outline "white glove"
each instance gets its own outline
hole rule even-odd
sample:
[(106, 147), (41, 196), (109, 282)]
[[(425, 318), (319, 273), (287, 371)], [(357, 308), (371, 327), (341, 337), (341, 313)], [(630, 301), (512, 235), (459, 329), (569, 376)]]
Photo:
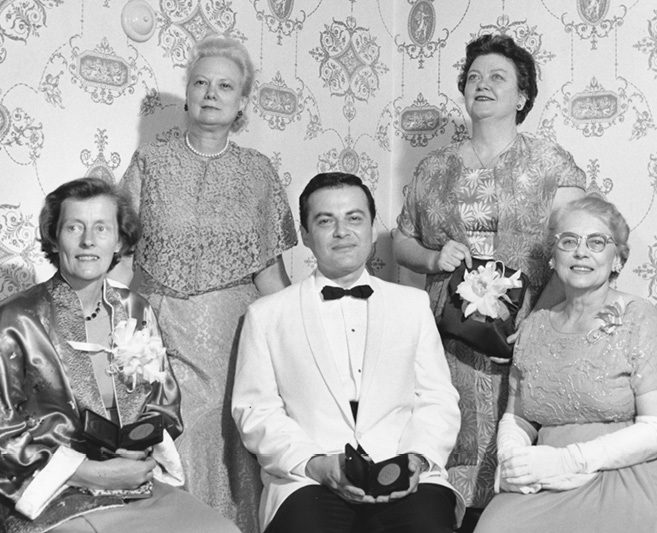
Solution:
[(645, 462), (657, 458), (657, 416), (641, 415), (636, 417), (635, 424), (606, 435), (601, 436), (594, 440), (582, 443), (571, 444), (567, 447), (577, 462), (581, 464), (580, 473), (590, 473), (602, 470), (610, 470), (622, 468)]
[(501, 471), (501, 465), (510, 454), (512, 450), (531, 446), (538, 436), (537, 430), (526, 420), (511, 413), (505, 413), (500, 421), (498, 428), (497, 440), (498, 456), (498, 464), (495, 474), (495, 482), (494, 489), (496, 493), (502, 492), (520, 492), (526, 494), (538, 492), (542, 486), (536, 484), (521, 485), (508, 483)]
[(557, 490), (568, 490), (582, 485), (593, 479), (598, 471), (623, 468), (657, 458), (657, 416), (642, 415), (636, 418), (635, 424), (587, 442), (571, 444), (562, 449), (548, 446), (532, 446), (513, 449), (500, 460), (500, 473), (502, 480), (513, 487), (520, 487), (536, 484), (546, 489)]
[(581, 467), (573, 456), (568, 448), (557, 448), (549, 446), (540, 445), (538, 446), (526, 446), (513, 449), (500, 460), (501, 477), (508, 483), (515, 486), (524, 486), (538, 484), (555, 476), (567, 476), (578, 473)]

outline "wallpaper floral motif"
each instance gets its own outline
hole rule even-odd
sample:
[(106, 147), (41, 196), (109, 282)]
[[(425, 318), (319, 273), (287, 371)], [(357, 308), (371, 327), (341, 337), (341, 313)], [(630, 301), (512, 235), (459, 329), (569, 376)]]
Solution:
[[(137, 146), (158, 137), (179, 136), (185, 131), (184, 100), (185, 67), (189, 45), (209, 34), (218, 32), (245, 43), (258, 69), (249, 107), (247, 130), (233, 138), (239, 144), (254, 147), (270, 157), (288, 194), (296, 216), (298, 194), (317, 171), (340, 170), (359, 174), (373, 189), (379, 210), (376, 224), (380, 235), (369, 265), (376, 274), (390, 280), (422, 286), (422, 278), (396, 265), (391, 254), (389, 233), (401, 208), (403, 191), (417, 164), (428, 151), (468, 135), (469, 124), (455, 83), (467, 42), (484, 33), (508, 33), (535, 55), (539, 76), (539, 96), (521, 130), (558, 141), (571, 152), (587, 176), (587, 187), (617, 203), (632, 227), (630, 259), (617, 285), (657, 302), (657, 134), (654, 113), (657, 102), (657, 12), (653, 0), (259, 0), (146, 0), (154, 12), (155, 28), (152, 37), (141, 42), (131, 40), (122, 29), (121, 12), (129, 0), (0, 0), (0, 301), (53, 273), (39, 251), (37, 217), (45, 194), (64, 181), (89, 174), (118, 182)], [(293, 280), (303, 279), (315, 265), (310, 252), (301, 245), (284, 256)]]

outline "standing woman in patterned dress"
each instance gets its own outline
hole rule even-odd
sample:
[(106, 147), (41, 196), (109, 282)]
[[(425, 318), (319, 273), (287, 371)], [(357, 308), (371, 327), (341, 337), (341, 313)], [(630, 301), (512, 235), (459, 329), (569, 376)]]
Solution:
[(235, 40), (212, 36), (194, 45), (187, 68), (186, 105), (189, 127), (182, 137), (142, 145), (135, 153), (121, 183), (130, 192), (143, 224), (144, 235), (134, 258), (143, 278), (140, 291), (148, 298), (157, 315), (182, 394), (182, 414), (186, 432), (179, 444), (190, 492), (234, 520), (245, 533), (256, 533), (260, 484), (258, 463), (243, 447), (229, 411), (237, 342), (244, 311), (260, 295), (272, 293), (290, 284), (280, 255), (298, 242), (286, 194), (269, 159), (256, 150), (241, 147), (228, 140), (229, 134), (245, 127), (245, 112), (254, 79), (254, 67), (244, 46)]
[[(564, 297), (558, 281), (550, 280), (544, 238), (549, 214), (553, 208), (584, 194), (585, 176), (568, 152), (553, 142), (518, 132), (517, 125), (522, 123), (532, 107), (537, 94), (535, 63), (530, 53), (516, 44), (510, 36), (483, 35), (467, 45), (465, 62), (458, 81), (459, 90), (464, 96), (466, 110), (471, 119), (471, 138), (450, 144), (429, 154), (418, 166), (406, 194), (405, 202), (393, 239), (395, 256), (400, 264), (427, 276), (426, 284), (437, 321), (441, 317), (450, 275), (463, 261), (471, 268), (472, 258), (499, 260), (513, 269), (520, 269), (529, 276), (530, 304), (547, 307)], [(504, 412), (507, 397), (508, 369), (508, 362), (477, 352), (457, 339), (443, 339), (453, 381), (460, 395), (462, 427), (448, 465), (450, 483), (463, 494), (469, 508), (465, 521), (474, 520), (493, 496), (493, 483), (496, 464), (495, 436), (497, 423)]]

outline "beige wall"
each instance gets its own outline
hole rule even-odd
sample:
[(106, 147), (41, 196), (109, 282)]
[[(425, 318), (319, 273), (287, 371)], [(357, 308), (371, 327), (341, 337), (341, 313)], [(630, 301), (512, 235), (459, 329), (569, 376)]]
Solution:
[[(34, 241), (38, 211), (45, 194), (64, 181), (92, 173), (118, 182), (136, 146), (174, 128), (184, 128), (184, 65), (187, 46), (209, 32), (221, 32), (245, 41), (259, 70), (250, 110), (249, 129), (233, 139), (240, 144), (257, 148), (275, 161), (297, 219), (297, 197), (311, 175), (329, 169), (356, 172), (373, 188), (380, 211), (380, 237), (372, 267), (383, 278), (421, 285), (422, 279), (398, 268), (390, 256), (389, 232), (401, 207), (402, 191), (417, 163), (428, 151), (446, 143), (464, 127), (462, 99), (455, 86), (466, 43), (478, 34), (505, 31), (533, 52), (540, 67), (539, 97), (522, 130), (556, 139), (570, 151), (587, 174), (589, 186), (599, 188), (620, 207), (632, 227), (631, 255), (618, 287), (657, 301), (657, 133), (652, 112), (657, 108), (657, 11), (653, 0), (482, 0), (159, 0), (144, 0), (155, 12), (154, 35), (141, 43), (128, 38), (120, 20), (126, 0), (5, 0), (0, 3), (0, 300), (52, 274)], [(300, 245), (284, 257), (294, 281), (301, 279), (313, 268), (311, 253)]]

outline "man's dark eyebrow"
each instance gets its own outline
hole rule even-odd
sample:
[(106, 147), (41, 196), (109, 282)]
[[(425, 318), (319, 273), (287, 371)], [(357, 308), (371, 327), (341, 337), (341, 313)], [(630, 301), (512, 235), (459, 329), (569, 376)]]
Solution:
[(320, 211), (313, 217), (313, 221), (314, 220), (318, 218), (328, 216), (326, 217), (331, 217), (335, 216), (331, 213), (329, 212), (324, 212)]

